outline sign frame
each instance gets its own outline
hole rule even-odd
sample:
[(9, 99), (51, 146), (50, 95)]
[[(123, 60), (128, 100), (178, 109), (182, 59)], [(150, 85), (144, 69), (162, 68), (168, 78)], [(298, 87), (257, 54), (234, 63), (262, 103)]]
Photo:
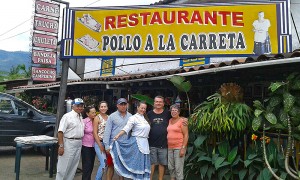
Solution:
[[(62, 58), (91, 58), (116, 57), (121, 58), (144, 57), (229, 57), (247, 57), (253, 55), (260, 55), (255, 53), (254, 49), (255, 45), (254, 34), (252, 25), (261, 11), (271, 12), (270, 14), (265, 13), (273, 26), (269, 31), (273, 48), (271, 52), (262, 52), (262, 54), (290, 52), (292, 48), (291, 27), (289, 14), (290, 10), (290, 0), (276, 0), (268, 2), (259, 2), (251, 4), (243, 2), (239, 3), (232, 3), (181, 5), (172, 5), (167, 7), (145, 6), (114, 7), (102, 8), (77, 8), (67, 9), (65, 15), (71, 18), (65, 19), (64, 30), (64, 34), (62, 38)], [(121, 32), (121, 30), (141, 22), (143, 18), (147, 17), (151, 20), (145, 22), (154, 22), (153, 27), (162, 20), (159, 14), (166, 12), (171, 14), (175, 11), (179, 18), (179, 12), (184, 13), (196, 8), (200, 9), (198, 13), (203, 9), (209, 8), (213, 10), (203, 12), (203, 14), (210, 13), (206, 18), (206, 22), (212, 26), (216, 24), (220, 30), (210, 33), (209, 27), (201, 34), (202, 30), (197, 32), (192, 30), (186, 33), (184, 32), (189, 28), (190, 24), (176, 28), (169, 24), (169, 28), (174, 31), (159, 33), (150, 36), (146, 34), (140, 35), (145, 28), (141, 30), (139, 28)], [(246, 27), (243, 15), (249, 12), (245, 11), (254, 8), (256, 13), (247, 24), (247, 31), (239, 28), (240, 26)], [(194, 16), (194, 10), (189, 22), (194, 18), (194, 22), (191, 26), (204, 21), (199, 19), (199, 14)], [(219, 10), (221, 8), (233, 9), (230, 15), (231, 22), (224, 23), (229, 19), (225, 11)], [(222, 25), (214, 23), (212, 16), (215, 8), (218, 13), (216, 17), (222, 19), (217, 21)], [(230, 24), (235, 31), (233, 33), (229, 27), (226, 32), (222, 26)], [(241, 7), (247, 10), (242, 11), (233, 11)], [(153, 33), (155, 29), (149, 29), (148, 34)], [(98, 14), (103, 12), (105, 17), (102, 23), (103, 17)], [(271, 13), (276, 13), (277, 17), (271, 17)], [(87, 25), (89, 21), (93, 22), (93, 26)], [(205, 48), (203, 43), (211, 42)], [(141, 15), (149, 11), (151, 15)], [(267, 11), (267, 7), (272, 6), (271, 10)], [(173, 32), (179, 30), (178, 36)], [(177, 22), (185, 20), (181, 17)], [(202, 42), (200, 38), (208, 38)], [(160, 23), (161, 27), (168, 26)], [(113, 11), (118, 13), (110, 15)], [(212, 42), (215, 39), (219, 40), (215, 42)], [(133, 48), (136, 44), (137, 48)], [(151, 50), (151, 45), (154, 46)]]

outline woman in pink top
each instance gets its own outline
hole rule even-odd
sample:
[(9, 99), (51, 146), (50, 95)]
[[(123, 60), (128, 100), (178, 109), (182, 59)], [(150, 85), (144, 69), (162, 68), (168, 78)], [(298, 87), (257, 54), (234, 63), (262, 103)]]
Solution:
[(94, 107), (87, 107), (84, 112), (85, 112), (86, 118), (84, 120), (83, 118), (84, 124), (84, 135), (82, 139), (82, 148), (81, 152), (82, 160), (82, 180), (91, 180), (91, 175), (93, 170), (95, 157), (94, 143), (93, 128), (93, 121), (96, 116), (96, 111)]
[(175, 104), (170, 107), (171, 114), (172, 118), (169, 120), (169, 124), (167, 128), (168, 133), (167, 137), (168, 143), (168, 168), (170, 172), (171, 180), (183, 180), (184, 178), (183, 172), (184, 162), (186, 152), (186, 148), (188, 141), (188, 127), (183, 125), (183, 121), (187, 119), (183, 117), (178, 116), (180, 115), (180, 108), (179, 106)]

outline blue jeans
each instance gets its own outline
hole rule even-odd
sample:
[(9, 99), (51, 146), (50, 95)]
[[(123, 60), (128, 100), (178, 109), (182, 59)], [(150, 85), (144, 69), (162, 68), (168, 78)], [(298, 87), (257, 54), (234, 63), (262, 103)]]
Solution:
[[(99, 161), (100, 163), (95, 179), (96, 180), (102, 180), (103, 173), (106, 166), (106, 154), (102, 152), (101, 152), (100, 148), (96, 142), (95, 143), (94, 147)], [(104, 146), (103, 142), (102, 145)]]

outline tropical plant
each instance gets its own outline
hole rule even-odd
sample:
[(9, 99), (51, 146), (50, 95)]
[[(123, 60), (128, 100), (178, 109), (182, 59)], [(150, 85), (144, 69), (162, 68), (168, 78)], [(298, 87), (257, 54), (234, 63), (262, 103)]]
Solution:
[(152, 106), (153, 106), (154, 102), (153, 98), (151, 98), (145, 95), (139, 94), (132, 94), (131, 97), (140, 101), (143, 101)]
[(187, 98), (188, 107), (189, 111), (189, 115), (191, 114), (190, 101), (188, 94), (188, 93), (190, 90), (192, 86), (191, 85), (190, 81), (185, 81), (185, 77), (176, 75), (173, 76), (169, 79), (168, 80), (172, 82), (174, 86), (178, 89), (179, 92), (184, 92), (186, 94)]
[(238, 148), (237, 146), (231, 149), (227, 140), (219, 144), (217, 148), (212, 147), (207, 139), (207, 137), (203, 135), (197, 135), (195, 140), (189, 144), (192, 144), (188, 148), (186, 159), (186, 165), (184, 170), (185, 174), (185, 179), (200, 179), (198, 178), (205, 179), (235, 179), (239, 178), (240, 169), (242, 168), (242, 161), (238, 152)]
[[(273, 83), (269, 86), (270, 94), (270, 98), (266, 99), (264, 104), (259, 101), (254, 101), (254, 105), (255, 109), (254, 113), (255, 117), (252, 122), (252, 127), (255, 131), (262, 127), (264, 136), (266, 130), (278, 130), (288, 133), (288, 138), (287, 145), (285, 153), (285, 168), (287, 173), (292, 177), (298, 180), (300, 177), (298, 172), (290, 167), (289, 163), (290, 153), (293, 148), (292, 143), (294, 139), (300, 140), (300, 81), (300, 77), (299, 73), (293, 73), (287, 77), (286, 81)], [(263, 144), (264, 152), (264, 156), (265, 162), (269, 170), (276, 179), (283, 179), (278, 176), (272, 168), (267, 158), (267, 154), (264, 139)]]
[(194, 109), (194, 113), (190, 117), (190, 127), (196, 132), (205, 133), (209, 133), (213, 135), (211, 136), (216, 136), (220, 139), (224, 137), (224, 136), (230, 139), (237, 136), (241, 134), (250, 123), (251, 116), (252, 114), (251, 109), (249, 106), (242, 102), (242, 92), (241, 87), (233, 83), (228, 83), (221, 86), (219, 93), (216, 93), (208, 97), (206, 102), (205, 101), (199, 105)]

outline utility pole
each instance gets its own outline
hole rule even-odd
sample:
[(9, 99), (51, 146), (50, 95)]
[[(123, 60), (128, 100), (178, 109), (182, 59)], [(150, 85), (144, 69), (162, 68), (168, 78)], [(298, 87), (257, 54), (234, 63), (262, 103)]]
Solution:
[[(65, 101), (66, 92), (67, 88), (68, 72), (69, 64), (70, 59), (68, 58), (64, 59), (60, 59), (62, 60), (62, 71), (60, 87), (58, 101), (57, 107), (56, 122), (55, 126), (54, 137), (57, 137), (57, 131), (59, 126), (60, 120), (62, 117), (65, 111), (64, 105)], [(58, 0), (51, 0), (53, 1), (64, 4), (66, 5), (66, 9), (70, 8), (69, 7), (69, 2), (62, 1)]]

